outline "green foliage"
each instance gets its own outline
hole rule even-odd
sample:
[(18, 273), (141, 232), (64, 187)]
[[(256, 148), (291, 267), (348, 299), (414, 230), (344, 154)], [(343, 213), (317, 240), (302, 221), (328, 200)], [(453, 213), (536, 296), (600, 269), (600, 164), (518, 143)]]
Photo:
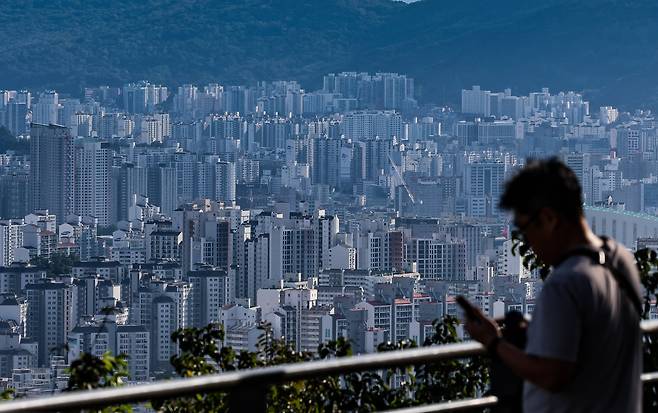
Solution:
[[(247, 396), (252, 399), (261, 397), (269, 412), (369, 412), (475, 396), (484, 390), (488, 382), (488, 372), (486, 364), (479, 357), (466, 360), (450, 360), (429, 364), (376, 372), (361, 372), (279, 384), (266, 388), (254, 386)], [(343, 338), (320, 345), (317, 355), (296, 351), (284, 341), (273, 338), (271, 327), (265, 324), (260, 327), (262, 331), (257, 352), (236, 352), (230, 348), (218, 346), (224, 336), (222, 329), (214, 325), (209, 325), (203, 328), (188, 328), (177, 331), (172, 338), (178, 345), (181, 351), (171, 361), (177, 374), (183, 378), (220, 372), (349, 356), (351, 349), (349, 342)], [(205, 411), (221, 412), (234, 410), (231, 406), (240, 406), (242, 394), (212, 393), (172, 400), (152, 402), (153, 407), (164, 412)], [(458, 341), (456, 330), (457, 318), (447, 316), (444, 320), (435, 322), (435, 334), (423, 345), (430, 345), (454, 343)], [(396, 343), (383, 343), (378, 351), (390, 351), (417, 347), (415, 343), (409, 340)]]
[(75, 262), (79, 261), (79, 257), (75, 255), (67, 255), (60, 253), (53, 253), (49, 259), (41, 257), (35, 257), (29, 262), (34, 265), (47, 268), (47, 275), (52, 276), (61, 275), (70, 273)]
[[(449, 400), (455, 400), (473, 397), (484, 391), (489, 379), (488, 361), (481, 357), (473, 357), (465, 360), (454, 359), (418, 366), (418, 372), (416, 376), (417, 387), (416, 392), (416, 397), (423, 400), (423, 404), (434, 403)], [(444, 344), (451, 344), (459, 341), (456, 331), (457, 319), (448, 315), (442, 322), (434, 322), (435, 332), (425, 345)]]
[(87, 390), (105, 387), (116, 387), (122, 384), (122, 378), (128, 376), (128, 364), (126, 355), (113, 356), (108, 352), (101, 357), (97, 357), (88, 353), (83, 353), (80, 358), (74, 361), (69, 368), (70, 376), (68, 386), (68, 390)]
[[(403, 7), (389, 0), (282, 2), (270, 2), (259, 0), (202, 0), (193, 2), (165, 0), (116, 0), (110, 4), (95, 0), (87, 1), (54, 0), (47, 2), (14, 4), (0, 1), (0, 41), (12, 47), (4, 47), (0, 68), (5, 87), (39, 86), (77, 92), (85, 85), (120, 84), (141, 79), (174, 84), (214, 81), (244, 82), (267, 79), (312, 78), (321, 87), (321, 74), (327, 71), (346, 69), (355, 41), (371, 37), (370, 30), (392, 16), (387, 12)], [(41, 56), (42, 69), (35, 72), (31, 58), (34, 54)]]
[(0, 400), (11, 400), (14, 398), (15, 394), (15, 390), (11, 388), (8, 388), (0, 392)]
[[(300, 79), (308, 89), (321, 86), (322, 73), (345, 70), (398, 71), (411, 74), (428, 100), (458, 101), (459, 90), (478, 80), (494, 90), (509, 87), (526, 91), (544, 86), (587, 91), (601, 103), (631, 99), (643, 105), (656, 102), (656, 59), (652, 58), (653, 39), (658, 38), (655, 3), (647, 0), (595, 2), (549, 0), (540, 2), (505, 1), (489, 9), (480, 1), (420, 1), (408, 6), (391, 0), (314, 0), (310, 1), (216, 0), (183, 1), (163, 0), (116, 0), (111, 2), (56, 0), (27, 2), (0, 1), (0, 72), (3, 76), (3, 87), (15, 88), (28, 87), (65, 89), (77, 93), (84, 86), (103, 84), (117, 85), (140, 78), (175, 85), (188, 82), (217, 81), (231, 83), (268, 79)], [(506, 65), (485, 65), (481, 62), (504, 58)]]
[[(122, 378), (128, 376), (128, 364), (126, 355), (112, 356), (110, 352), (106, 352), (101, 358), (87, 353), (81, 354), (80, 359), (74, 360), (69, 369), (70, 374), (67, 391), (88, 390), (99, 388), (116, 387), (123, 384)], [(123, 405), (121, 406), (111, 406), (98, 411), (104, 413), (125, 413), (133, 411), (129, 405)]]
[(658, 255), (656, 251), (645, 248), (635, 252), (636, 265), (637, 265), (640, 275), (640, 280), (644, 289), (644, 302), (643, 317), (645, 318), (649, 317), (651, 301), (657, 299), (658, 281), (658, 273), (656, 270), (658, 267)]
[(4, 153), (8, 151), (14, 151), (19, 154), (29, 154), (29, 141), (22, 139), (17, 139), (8, 129), (3, 126), (0, 126), (0, 153)]
[(98, 236), (112, 235), (114, 231), (118, 230), (116, 225), (110, 225), (108, 226), (98, 226), (97, 233)]
[(530, 247), (529, 244), (524, 242), (522, 233), (517, 230), (513, 230), (511, 239), (512, 241), (512, 246), (511, 251), (513, 255), (520, 255), (522, 257), (522, 265), (531, 272), (538, 271), (541, 279), (545, 280), (550, 271), (549, 267), (543, 263)]
[[(261, 400), (268, 412), (300, 413), (371, 412), (476, 396), (484, 391), (488, 383), (488, 368), (483, 359), (477, 357), (464, 360), (448, 360), (435, 363), (378, 371), (352, 373), (270, 385), (246, 385), (242, 391), (236, 391), (232, 394), (221, 392), (202, 394), (170, 400), (151, 400), (151, 406), (160, 412), (171, 413), (195, 411), (227, 412), (240, 410), (245, 401)], [(319, 346), (317, 354), (296, 351), (284, 341), (274, 337), (271, 326), (264, 324), (259, 327), (262, 331), (257, 352), (235, 351), (229, 347), (220, 347), (225, 334), (220, 326), (211, 324), (202, 328), (187, 328), (176, 331), (171, 337), (181, 351), (171, 358), (171, 363), (178, 377), (188, 377), (284, 364), (352, 356), (350, 343), (343, 337)], [(70, 366), (69, 390), (121, 386), (121, 378), (128, 375), (125, 356), (112, 357), (109, 353), (100, 358), (85, 353)], [(458, 342), (456, 327), (458, 320), (452, 316), (434, 323), (434, 334), (423, 344), (427, 346), (454, 343)], [(416, 348), (416, 342), (406, 340), (396, 343), (384, 343), (377, 348), (379, 352)], [(108, 407), (103, 412), (130, 412), (130, 406)]]
[(221, 367), (222, 360), (220, 347), (218, 345), (224, 337), (224, 332), (211, 324), (203, 328), (185, 328), (177, 331), (172, 334), (172, 340), (178, 344), (180, 351), (180, 355), (172, 356), (171, 363), (178, 375), (182, 377), (189, 377), (207, 374), (216, 373), (218, 364)]

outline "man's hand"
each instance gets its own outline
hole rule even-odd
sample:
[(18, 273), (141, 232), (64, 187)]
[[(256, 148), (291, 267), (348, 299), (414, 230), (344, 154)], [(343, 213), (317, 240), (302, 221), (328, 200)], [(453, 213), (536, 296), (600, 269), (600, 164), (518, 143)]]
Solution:
[(488, 348), (494, 339), (501, 336), (500, 329), (495, 321), (485, 316), (479, 308), (472, 306), (472, 316), (466, 318), (465, 328), (469, 335), (475, 340), (481, 343)]
[[(546, 390), (553, 392), (559, 392), (570, 382), (575, 371), (575, 363), (555, 359), (539, 357), (527, 354), (522, 350), (502, 339), (497, 347), (496, 355), (519, 376)], [(467, 313), (471, 314), (466, 318), (465, 329), (473, 339), (483, 344), (488, 350), (493, 340), (502, 335), (495, 321), (485, 316), (481, 310), (469, 303), (463, 303), (469, 305)]]

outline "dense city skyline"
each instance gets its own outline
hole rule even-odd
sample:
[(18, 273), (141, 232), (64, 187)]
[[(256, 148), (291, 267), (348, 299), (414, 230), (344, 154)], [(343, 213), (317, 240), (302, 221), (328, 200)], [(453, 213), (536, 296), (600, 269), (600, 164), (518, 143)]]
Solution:
[[(545, 274), (521, 234), (540, 214), (511, 214), (500, 206), (506, 183), (532, 159), (556, 157), (572, 170), (580, 183), (584, 216), (581, 227), (617, 240), (631, 251), (658, 249), (658, 65), (655, 50), (657, 2), (547, 0), (542, 3), (426, 0), (323, 0), (265, 2), (261, 0), (114, 0), (109, 2), (63, 1), (0, 3), (0, 246), (0, 396), (33, 397), (79, 388), (141, 384), (222, 371), (353, 355), (449, 343), (475, 338), (494, 354), (501, 338), (493, 321), (494, 340), (481, 340), (466, 324), (458, 297), (463, 296), (487, 317), (499, 319), (514, 311), (539, 319)], [(326, 411), (365, 410), (368, 396), (382, 409), (482, 396), (492, 388), (486, 365), (474, 351), (475, 358), (443, 361), (428, 369), (417, 364), (405, 370), (324, 377), (318, 394)], [(177, 401), (216, 412), (245, 396), (234, 390), (231, 400), (219, 393)], [(113, 365), (106, 377), (91, 385), (74, 382), (80, 362)], [(658, 319), (656, 291), (646, 291), (642, 317)], [(249, 389), (249, 395), (298, 398), (275, 386)], [(205, 354), (190, 356), (183, 347), (204, 341)], [(455, 378), (453, 394), (437, 388), (447, 376)], [(151, 405), (135, 405), (135, 411), (152, 412), (163, 401), (154, 399)], [(336, 404), (352, 385), (357, 400)], [(297, 390), (317, 385), (307, 378)], [(646, 287), (658, 277), (643, 277)]]
[[(655, 245), (658, 234), (658, 130), (650, 111), (623, 112), (611, 105), (594, 108), (581, 94), (544, 89), (522, 96), (475, 86), (462, 90), (460, 107), (418, 105), (415, 79), (402, 73), (337, 72), (323, 75), (323, 88), (305, 91), (297, 81), (258, 82), (252, 85), (185, 85), (175, 88), (146, 81), (86, 88), (81, 96), (61, 95), (55, 91), (3, 90), (0, 94), (0, 124), (10, 132), (2, 142), (12, 148), (0, 156), (0, 318), (5, 321), (1, 373), (21, 395), (42, 392), (64, 384), (63, 368), (83, 352), (129, 354), (130, 381), (141, 382), (171, 374), (170, 358), (178, 352), (170, 337), (176, 329), (220, 323), (227, 333), (223, 344), (238, 350), (255, 350), (264, 321), (295, 350), (315, 352), (322, 342), (347, 337), (357, 353), (373, 352), (381, 342), (411, 339), (422, 343), (431, 333), (434, 319), (457, 314), (455, 295), (467, 295), (488, 315), (499, 316), (513, 308), (531, 314), (541, 285), (538, 274), (524, 268), (521, 257), (513, 254), (509, 217), (497, 207), (504, 181), (530, 157), (559, 156), (575, 171), (582, 184), (587, 219), (595, 231), (615, 237), (632, 248)], [(27, 372), (49, 372), (54, 378), (37, 384)], [(111, 316), (102, 312), (108, 306), (116, 309)], [(68, 262), (54, 271), (54, 262)]]

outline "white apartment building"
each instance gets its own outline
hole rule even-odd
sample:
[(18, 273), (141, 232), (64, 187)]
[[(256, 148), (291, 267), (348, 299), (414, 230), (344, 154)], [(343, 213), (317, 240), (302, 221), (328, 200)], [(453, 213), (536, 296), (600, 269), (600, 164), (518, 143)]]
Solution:
[(46, 125), (54, 124), (58, 124), (59, 94), (54, 91), (47, 91), (40, 94), (38, 102), (32, 105), (32, 120), (34, 123), (38, 123)]
[(488, 117), (491, 114), (490, 99), (491, 92), (486, 90), (481, 90), (480, 86), (473, 86), (471, 90), (462, 89), (461, 96), (461, 112), (467, 114), (480, 114)]
[(0, 267), (9, 267), (15, 260), (15, 250), (23, 246), (23, 229), (25, 225), (23, 220), (0, 220)]
[(379, 137), (383, 139), (394, 137), (402, 138), (402, 120), (400, 115), (394, 111), (387, 110), (385, 111), (360, 111), (352, 112), (343, 116), (341, 126), (341, 130), (345, 137), (358, 141)]
[(75, 152), (76, 159), (75, 168), (75, 206), (74, 210), (77, 215), (94, 217), (98, 219), (98, 224), (106, 226), (111, 224), (111, 159), (112, 151), (107, 143), (95, 141), (84, 141), (76, 143)]
[(69, 284), (47, 280), (38, 280), (40, 282), (26, 286), (26, 295), (28, 304), (27, 315), (27, 337), (38, 341), (39, 365), (43, 366), (47, 365), (53, 350), (61, 352), (69, 332), (74, 328), (74, 322), (77, 318), (76, 309), (73, 303), (73, 290)]
[(523, 258), (517, 251), (515, 255), (512, 252), (513, 240), (507, 240), (498, 248), (497, 255), (497, 276), (508, 277), (512, 277), (521, 282), (521, 280), (530, 276), (530, 272), (523, 266)]
[(149, 332), (142, 326), (124, 325), (126, 326), (117, 326), (116, 337), (116, 353), (129, 355), (128, 363), (128, 367), (130, 374), (131, 381), (148, 381), (150, 378), (150, 362), (149, 358), (150, 338)]
[(234, 302), (233, 291), (231, 280), (226, 271), (210, 267), (188, 272), (188, 280), (191, 285), (191, 289), (189, 298), (190, 314), (190, 325), (197, 327), (201, 327), (213, 323), (219, 323), (221, 318), (222, 308)]
[(506, 170), (504, 163), (491, 161), (480, 161), (467, 164), (465, 169), (464, 190), (468, 202), (467, 209), (468, 215), (476, 217), (492, 216), (498, 214), (498, 203), (502, 193)]
[(146, 262), (146, 242), (142, 233), (127, 233), (118, 229), (112, 234), (113, 240), (110, 250), (110, 257), (111, 261), (115, 261), (125, 266), (140, 263)]
[(444, 238), (434, 234), (432, 238), (415, 238), (408, 241), (406, 245), (406, 253), (405, 258), (408, 265), (416, 264), (416, 270), (420, 275), (422, 279), (428, 279), (449, 280), (453, 281), (466, 279), (466, 251), (465, 242), (461, 240), (456, 241), (449, 238)]
[(147, 242), (149, 245), (149, 254), (147, 255), (147, 259), (154, 260), (180, 260), (183, 237), (181, 232), (173, 229), (159, 229), (148, 234), (147, 238)]
[(150, 377), (150, 335), (144, 326), (132, 325), (118, 325), (113, 322), (105, 322), (98, 325), (77, 326), (68, 335), (68, 360), (70, 364), (84, 352), (92, 354), (98, 357), (102, 357), (104, 353), (109, 351), (114, 355), (127, 355), (128, 368), (130, 380), (134, 382), (148, 381)]

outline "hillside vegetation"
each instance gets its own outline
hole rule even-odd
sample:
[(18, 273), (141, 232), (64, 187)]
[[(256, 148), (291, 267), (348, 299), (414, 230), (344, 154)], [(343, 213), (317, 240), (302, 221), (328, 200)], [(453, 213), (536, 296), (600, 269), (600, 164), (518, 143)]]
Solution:
[(544, 86), (582, 91), (599, 103), (654, 104), (658, 74), (657, 24), (658, 4), (647, 0), (632, 1), (606, 0), (585, 2), (574, 0), (552, 0), (541, 2), (465, 0), (429, 0), (408, 4), (386, 0), (270, 0), (140, 0), (116, 0), (109, 2), (98, 0), (34, 0), (30, 2), (0, 2), (0, 87), (52, 87), (77, 93), (83, 85), (110, 84), (118, 85), (132, 80), (145, 79), (174, 85), (189, 82), (201, 83), (214, 80), (226, 83), (241, 83), (264, 79), (300, 79), (309, 90), (320, 86), (322, 73), (345, 70), (405, 72), (416, 78), (421, 101), (456, 101), (460, 88), (476, 83), (491, 89), (511, 87), (520, 94)]

